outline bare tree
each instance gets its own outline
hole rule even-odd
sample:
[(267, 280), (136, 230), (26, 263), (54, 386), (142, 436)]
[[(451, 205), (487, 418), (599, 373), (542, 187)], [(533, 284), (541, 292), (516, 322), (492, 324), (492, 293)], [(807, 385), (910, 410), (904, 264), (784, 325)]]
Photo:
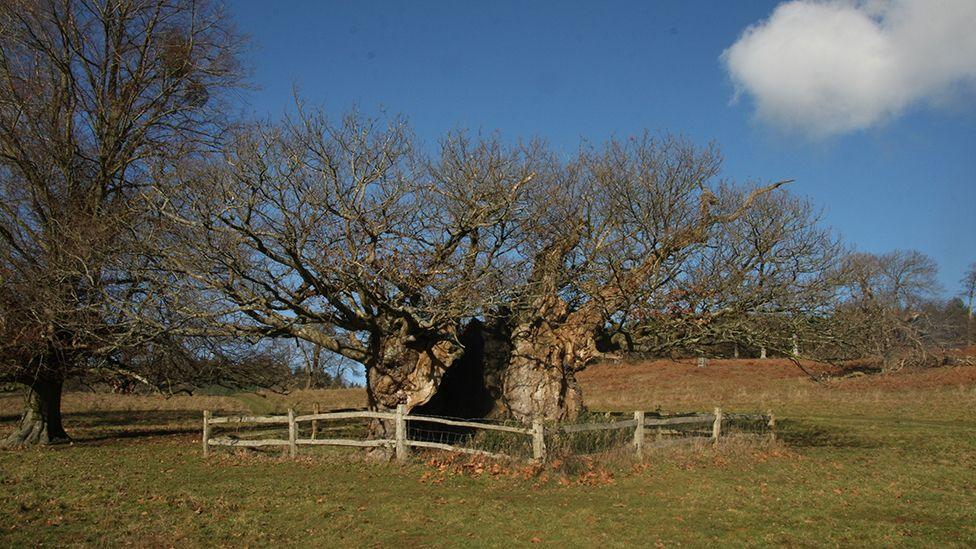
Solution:
[(169, 263), (196, 286), (224, 300), (223, 325), (240, 333), (301, 338), (366, 366), (368, 402), (374, 408), (441, 406), (458, 387), (478, 387), (491, 402), (479, 411), (527, 419), (538, 414), (555, 419), (574, 416), (582, 405), (574, 374), (609, 351), (607, 332), (610, 321), (667, 284), (693, 252), (707, 243), (716, 227), (736, 222), (782, 182), (728, 195), (714, 183), (721, 162), (715, 149), (700, 150), (680, 139), (643, 137), (583, 151), (576, 160), (563, 164), (538, 143), (505, 146), (495, 137), (472, 139), (463, 133), (446, 136), (433, 158), (414, 148), (408, 130), (396, 120), (386, 124), (351, 114), (335, 124), (320, 113), (303, 113), (298, 119), (275, 126), (257, 126), (240, 135), (231, 151), (220, 161), (186, 166), (181, 185), (172, 185), (160, 195), (160, 210), (171, 220), (174, 243)]
[(573, 418), (582, 408), (581, 393), (574, 373), (615, 351), (608, 329), (612, 321), (665, 288), (680, 272), (688, 258), (705, 244), (716, 227), (736, 222), (763, 197), (786, 182), (758, 187), (723, 203), (717, 181), (722, 158), (714, 147), (702, 149), (673, 136), (655, 137), (647, 133), (626, 141), (612, 140), (602, 147), (583, 150), (578, 159), (563, 168), (549, 186), (537, 188), (529, 218), (534, 221), (525, 253), (531, 262), (531, 274), (507, 308), (507, 318), (493, 338), (507, 340), (507, 345), (495, 346), (507, 355), (503, 360), (488, 358), (490, 364), (499, 364), (503, 412), (523, 420), (538, 415), (554, 419)]
[(967, 343), (972, 345), (974, 314), (974, 300), (976, 300), (976, 261), (969, 266), (961, 281), (963, 288), (963, 292), (967, 299), (966, 305), (968, 310), (967, 329)]
[(881, 255), (854, 253), (845, 257), (839, 273), (845, 287), (844, 293), (825, 329), (840, 346), (848, 349), (852, 358), (876, 357), (886, 370), (927, 363), (933, 343), (931, 320), (925, 314), (924, 305), (939, 292), (936, 263), (926, 255), (914, 250), (904, 251), (900, 250)]
[(305, 381), (301, 384), (304, 389), (345, 387), (350, 382), (347, 378), (352, 367), (349, 360), (324, 348), (319, 344), (310, 343), (296, 338), (295, 342), (301, 356), (301, 366)]
[(224, 300), (223, 326), (240, 334), (300, 338), (365, 366), (369, 406), (380, 409), (420, 405), (432, 398), (445, 371), (463, 351), (460, 341), (467, 320), (506, 301), (504, 278), (516, 268), (517, 209), (536, 171), (538, 145), (506, 147), (495, 137), (472, 139), (461, 133), (444, 138), (434, 159), (415, 149), (412, 136), (400, 120), (384, 122), (351, 114), (334, 123), (320, 112), (302, 112), (297, 119), (278, 125), (257, 125), (241, 133), (224, 156), (204, 165), (188, 165), (180, 181), (160, 194), (160, 209), (171, 221), (174, 244), (167, 260), (195, 286)]
[[(753, 208), (732, 222), (715, 226), (708, 239), (683, 261), (672, 278), (645, 299), (635, 304), (616, 329), (622, 335), (627, 351), (656, 356), (675, 353), (690, 355), (744, 351), (773, 350), (787, 356), (799, 353), (800, 342), (809, 343), (816, 339), (807, 319), (823, 314), (834, 300), (836, 284), (830, 275), (842, 254), (839, 240), (822, 226), (819, 214), (809, 202), (780, 189), (757, 198)], [(723, 204), (740, 203), (748, 190), (727, 186), (720, 194)]]
[(168, 297), (152, 285), (153, 254), (146, 252), (154, 237), (152, 221), (141, 206), (141, 195), (175, 158), (186, 158), (212, 144), (224, 119), (219, 99), (225, 90), (238, 84), (237, 41), (219, 9), (206, 1), (182, 0), (124, 1), (48, 0), (10, 0), (0, 5), (0, 271), (0, 376), (29, 386), (27, 409), (17, 430), (6, 440), (7, 444), (45, 443), (67, 438), (61, 422), (60, 399), (64, 379), (95, 368), (108, 368), (139, 377), (137, 373), (119, 361), (121, 351), (152, 340), (164, 331)]

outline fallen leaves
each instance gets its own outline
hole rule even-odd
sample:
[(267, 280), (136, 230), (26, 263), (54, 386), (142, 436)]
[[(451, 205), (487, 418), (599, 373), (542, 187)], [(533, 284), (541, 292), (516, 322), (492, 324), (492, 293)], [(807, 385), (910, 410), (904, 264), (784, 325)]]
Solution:
[(534, 478), (541, 472), (541, 466), (534, 464), (506, 464), (484, 456), (475, 456), (458, 453), (446, 453), (431, 457), (425, 461), (425, 465), (433, 470), (424, 471), (420, 478), (421, 483), (441, 484), (446, 478), (454, 476), (504, 478), (527, 480)]

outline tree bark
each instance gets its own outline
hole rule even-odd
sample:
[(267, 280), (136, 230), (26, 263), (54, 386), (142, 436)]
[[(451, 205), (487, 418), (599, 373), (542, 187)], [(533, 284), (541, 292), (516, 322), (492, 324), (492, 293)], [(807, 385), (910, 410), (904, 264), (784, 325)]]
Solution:
[(61, 403), (63, 382), (60, 380), (46, 379), (31, 380), (28, 386), (25, 409), (21, 419), (16, 430), (6, 437), (0, 445), (7, 448), (62, 443), (70, 440), (62, 425)]
[(548, 348), (541, 346), (522, 347), (512, 358), (505, 371), (503, 401), (504, 407), (511, 417), (525, 423), (531, 421), (534, 416), (540, 415), (547, 420), (561, 421), (574, 419), (583, 409), (581, 389), (575, 377), (576, 367), (568, 362), (559, 360), (554, 364), (547, 364), (544, 355), (551, 357), (567, 354), (567, 348), (558, 344)]
[[(379, 411), (393, 411), (401, 404), (405, 404), (407, 412), (419, 405), (425, 404), (434, 396), (447, 369), (463, 351), (458, 343), (449, 339), (430, 343), (416, 340), (408, 335), (399, 335), (374, 342), (372, 358), (366, 366), (366, 376), (367, 402), (369, 409)], [(392, 420), (375, 420), (370, 423), (369, 435), (370, 439), (394, 439), (395, 425)], [(378, 448), (369, 452), (374, 457), (389, 460), (393, 455), (389, 448)]]
[(414, 407), (428, 402), (434, 395), (446, 370), (463, 351), (457, 342), (444, 340), (431, 344), (418, 344), (405, 338), (387, 338), (383, 343), (377, 356), (367, 367), (367, 387), (368, 403), (371, 409), (382, 410), (395, 410), (399, 404), (407, 405), (407, 412)]
[(550, 296), (539, 304), (534, 314), (515, 323), (510, 332), (510, 356), (502, 374), (502, 403), (508, 416), (527, 423), (540, 414), (544, 419), (558, 421), (574, 419), (583, 409), (582, 392), (574, 374), (604, 355), (598, 344), (598, 330), (601, 318), (595, 309), (587, 308), (571, 312), (565, 301), (555, 296)]

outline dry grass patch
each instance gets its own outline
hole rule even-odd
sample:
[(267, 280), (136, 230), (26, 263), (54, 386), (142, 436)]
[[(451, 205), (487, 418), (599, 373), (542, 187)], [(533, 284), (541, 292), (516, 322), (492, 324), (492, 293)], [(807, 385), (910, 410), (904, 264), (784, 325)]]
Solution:
[[(588, 406), (596, 410), (661, 409), (668, 411), (708, 411), (718, 405), (725, 410), (742, 412), (771, 410), (778, 416), (837, 416), (964, 421), (972, 418), (971, 410), (976, 409), (976, 366), (961, 366), (904, 371), (819, 382), (814, 381), (788, 360), (770, 359), (766, 360), (711, 360), (706, 368), (698, 368), (694, 361), (676, 361), (662, 360), (633, 363), (608, 363), (596, 365), (581, 373), (579, 377)], [(828, 366), (804, 363), (806, 369), (816, 372), (837, 372)]]

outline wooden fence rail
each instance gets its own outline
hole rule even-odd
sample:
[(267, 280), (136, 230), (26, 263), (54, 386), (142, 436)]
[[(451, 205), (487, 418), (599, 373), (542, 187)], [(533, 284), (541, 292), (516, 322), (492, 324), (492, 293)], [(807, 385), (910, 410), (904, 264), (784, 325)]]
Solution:
[[(399, 461), (407, 459), (409, 447), (431, 448), (496, 457), (507, 457), (502, 454), (428, 441), (409, 439), (407, 425), (408, 421), (440, 424), (450, 426), (513, 433), (533, 437), (533, 459), (542, 460), (545, 452), (544, 431), (541, 419), (537, 419), (531, 427), (520, 427), (490, 423), (459, 420), (429, 416), (409, 415), (405, 412), (405, 407), (400, 405), (395, 412), (355, 411), (329, 412), (297, 415), (290, 408), (287, 415), (213, 417), (210, 411), (204, 411), (203, 439), (204, 455), (209, 455), (211, 446), (252, 447), (277, 446), (288, 446), (290, 456), (297, 455), (298, 446), (322, 446), (393, 447)], [(394, 425), (395, 438), (366, 440), (327, 438), (317, 438), (319, 421), (338, 420), (344, 419), (376, 419), (392, 421)], [(254, 440), (212, 436), (212, 425), (247, 424), (282, 424), (288, 426), (289, 439), (260, 439)], [(311, 438), (297, 438), (298, 423), (312, 422)]]
[[(532, 437), (533, 460), (544, 461), (546, 457), (545, 425), (541, 417), (535, 418), (530, 426), (522, 427), (492, 423), (406, 414), (405, 406), (399, 405), (395, 412), (362, 411), (318, 412), (312, 414), (298, 415), (291, 408), (286, 415), (213, 417), (209, 410), (203, 412), (203, 452), (205, 457), (209, 455), (211, 446), (248, 447), (287, 446), (290, 457), (297, 455), (299, 446), (393, 447), (398, 461), (405, 461), (411, 447), (429, 448), (496, 457), (512, 457), (483, 450), (454, 446), (446, 443), (410, 439), (407, 422), (431, 423), (457, 427), (512, 433)], [(663, 427), (683, 425), (711, 426), (711, 437), (687, 437), (681, 440), (710, 440), (717, 442), (722, 435), (722, 420), (763, 422), (769, 430), (769, 436), (775, 439), (775, 419), (771, 412), (764, 414), (724, 414), (720, 408), (715, 408), (714, 412), (664, 417), (655, 416), (643, 411), (635, 411), (632, 419), (553, 426), (552, 431), (566, 434), (625, 429), (633, 429), (632, 445), (639, 456), (643, 454), (646, 435), (649, 431), (656, 435), (655, 446), (666, 445), (661, 436)], [(366, 440), (329, 438), (317, 438), (319, 421), (340, 420), (346, 419), (379, 419), (393, 422), (395, 438)], [(244, 439), (212, 436), (213, 425), (246, 424), (282, 424), (288, 426), (288, 439)], [(298, 438), (298, 423), (312, 422), (311, 438)], [(339, 428), (326, 428), (331, 432)]]

